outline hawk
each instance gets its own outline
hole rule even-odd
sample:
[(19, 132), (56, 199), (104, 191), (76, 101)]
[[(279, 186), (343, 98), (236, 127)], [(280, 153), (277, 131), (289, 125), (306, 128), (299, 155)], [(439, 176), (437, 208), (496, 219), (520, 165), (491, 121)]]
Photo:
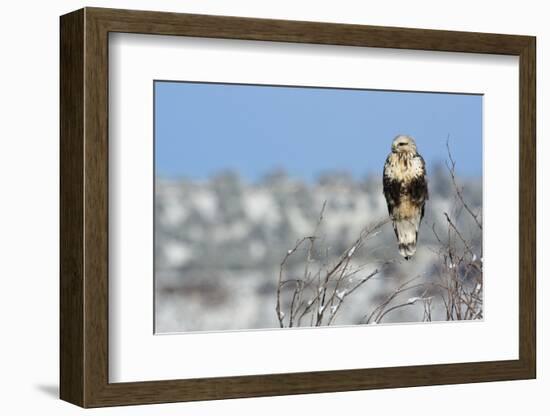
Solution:
[(383, 190), (392, 224), (398, 241), (398, 248), (401, 255), (407, 260), (415, 254), (419, 228), (424, 214), (425, 203), (428, 198), (428, 191), (424, 158), (417, 151), (416, 144), (412, 137), (404, 135), (399, 135), (392, 142), (391, 151), (385, 162), (383, 174)]

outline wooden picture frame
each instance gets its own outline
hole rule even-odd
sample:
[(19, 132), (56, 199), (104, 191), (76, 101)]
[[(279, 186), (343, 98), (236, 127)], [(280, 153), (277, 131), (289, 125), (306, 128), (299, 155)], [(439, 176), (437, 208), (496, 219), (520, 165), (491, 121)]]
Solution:
[[(60, 62), (61, 74), (60, 109), (61, 159), (60, 182), (61, 189), (60, 298), (60, 395), (62, 399), (83, 407), (92, 407), (343, 391), (536, 378), (536, 176), (535, 107), (536, 42), (534, 37), (509, 35), (428, 30), (246, 18), (91, 8), (86, 8), (61, 16)], [(519, 360), (514, 360), (297, 373), (122, 383), (108, 383), (108, 171), (108, 34), (114, 32), (339, 45), (489, 54), (515, 55), (519, 57), (520, 180), (519, 327)]]

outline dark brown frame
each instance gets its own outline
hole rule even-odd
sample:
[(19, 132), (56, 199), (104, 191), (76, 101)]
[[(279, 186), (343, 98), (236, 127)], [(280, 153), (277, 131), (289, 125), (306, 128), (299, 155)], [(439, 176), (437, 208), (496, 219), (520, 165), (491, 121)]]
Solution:
[[(536, 145), (535, 141), (536, 115), (536, 38), (528, 36), (443, 31), (216, 16), (90, 8), (85, 8), (60, 17), (60, 58), (61, 74), (60, 107), (61, 159), (60, 326), (60, 395), (63, 400), (85, 407), (90, 407), (343, 391), (536, 378), (536, 273)], [(109, 383), (108, 376), (108, 80), (108, 32), (118, 32), (357, 46), (511, 55), (519, 56), (520, 74), (520, 139), (518, 146), (520, 157), (520, 178), (519, 353), (518, 360), (297, 373), (126, 383)]]

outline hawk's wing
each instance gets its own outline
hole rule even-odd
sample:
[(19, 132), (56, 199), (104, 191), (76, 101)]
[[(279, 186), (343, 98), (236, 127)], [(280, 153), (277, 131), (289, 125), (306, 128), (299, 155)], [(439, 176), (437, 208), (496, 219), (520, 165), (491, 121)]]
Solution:
[(387, 204), (389, 215), (392, 216), (394, 207), (398, 205), (398, 202), (400, 197), (401, 183), (394, 179), (389, 174), (390, 154), (385, 162), (383, 173), (383, 191)]
[(421, 165), (421, 173), (413, 179), (410, 185), (410, 194), (411, 198), (415, 203), (416, 205), (421, 206), (421, 215), (420, 219), (421, 221), (424, 215), (424, 208), (425, 202), (429, 197), (426, 175), (425, 161), (420, 154), (415, 156), (419, 161)]

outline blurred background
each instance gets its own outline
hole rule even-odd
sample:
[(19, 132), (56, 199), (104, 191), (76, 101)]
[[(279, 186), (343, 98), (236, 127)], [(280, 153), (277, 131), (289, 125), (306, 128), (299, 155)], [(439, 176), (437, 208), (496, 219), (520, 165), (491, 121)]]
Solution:
[[(156, 81), (155, 86), (155, 328), (156, 333), (274, 328), (279, 326), (275, 308), (278, 277), (281, 261), (298, 239), (312, 234), (325, 201), (324, 219), (317, 233), (323, 250), (322, 263), (331, 264), (351, 246), (363, 229), (387, 217), (387, 209), (382, 190), (382, 168), (393, 138), (400, 133), (413, 136), (427, 164), (430, 197), (419, 235), (418, 251), (411, 261), (405, 261), (399, 256), (392, 228), (387, 225), (354, 254), (353, 262), (365, 276), (384, 264), (383, 270), (345, 300), (333, 325), (358, 325), (399, 286), (415, 276), (421, 282), (438, 282), (445, 268), (454, 267), (441, 256), (441, 238), (451, 238), (445, 213), (449, 214), (473, 253), (469, 259), (481, 261), (481, 232), (460, 203), (448, 169), (447, 141), (456, 164), (456, 180), (469, 207), (480, 215), (482, 207), (482, 96), (476, 95), (196, 83)], [(417, 322), (423, 320), (423, 302), (416, 302), (387, 314), (382, 323)], [(300, 274), (304, 266), (304, 253), (298, 253), (286, 263), (289, 276)], [(446, 319), (442, 300), (434, 299), (432, 320)], [(423, 289), (403, 293), (403, 301), (425, 294)]]

